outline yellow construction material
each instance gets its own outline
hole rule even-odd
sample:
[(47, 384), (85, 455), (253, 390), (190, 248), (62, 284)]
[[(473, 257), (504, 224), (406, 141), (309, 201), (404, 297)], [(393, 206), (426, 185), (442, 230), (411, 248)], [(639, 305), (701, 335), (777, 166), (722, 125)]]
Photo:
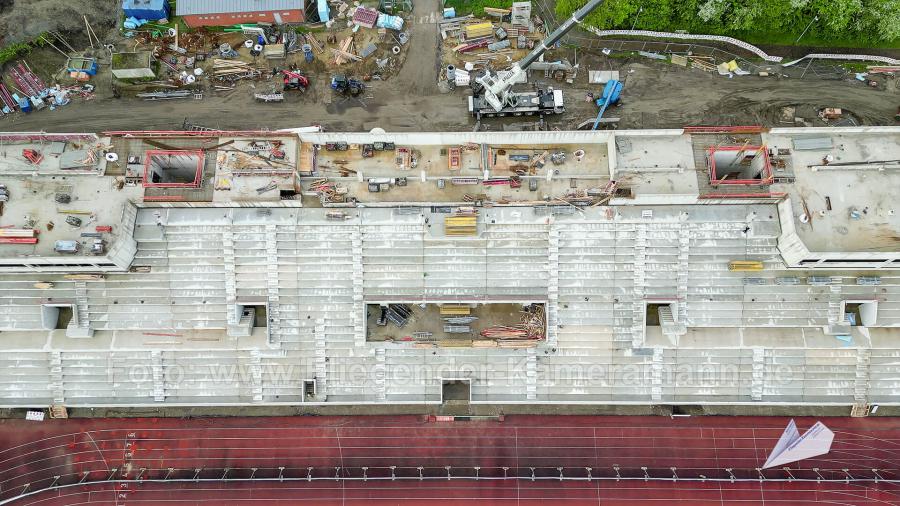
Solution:
[(482, 37), (489, 36), (493, 34), (493, 27), (492, 23), (488, 22), (472, 24), (465, 27), (466, 38), (470, 39)]
[(763, 270), (764, 266), (763, 262), (757, 261), (731, 261), (729, 264), (729, 270), (736, 272), (759, 271)]
[(477, 235), (477, 216), (454, 216), (445, 218), (445, 235), (452, 236), (472, 236)]
[(437, 345), (440, 347), (472, 347), (472, 339), (446, 339), (438, 342)]
[(449, 304), (445, 304), (440, 307), (440, 314), (443, 316), (467, 316), (471, 314), (471, 308), (465, 305)]

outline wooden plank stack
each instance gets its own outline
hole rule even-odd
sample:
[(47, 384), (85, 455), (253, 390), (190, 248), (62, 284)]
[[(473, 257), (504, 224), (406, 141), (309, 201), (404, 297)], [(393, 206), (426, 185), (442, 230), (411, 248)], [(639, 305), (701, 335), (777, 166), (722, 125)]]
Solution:
[(451, 216), (446, 218), (445, 219), (445, 235), (450, 236), (473, 236), (477, 235), (477, 216)]
[(262, 74), (262, 69), (253, 66), (252, 64), (238, 60), (233, 60), (215, 59), (213, 62), (213, 76), (221, 78), (233, 78), (256, 77)]
[(689, 58), (691, 67), (700, 69), (709, 72), (714, 72), (717, 70), (715, 64), (710, 61), (711, 57), (691, 56)]
[(471, 309), (469, 306), (460, 304), (445, 304), (440, 307), (440, 314), (443, 316), (467, 316), (471, 314)]
[(332, 48), (334, 55), (333, 64), (340, 65), (349, 61), (358, 61), (362, 58), (350, 52), (353, 41), (353, 37), (352, 35), (341, 41), (338, 49)]
[(36, 244), (38, 241), (36, 230), (32, 229), (8, 228), (0, 229), (0, 244)]

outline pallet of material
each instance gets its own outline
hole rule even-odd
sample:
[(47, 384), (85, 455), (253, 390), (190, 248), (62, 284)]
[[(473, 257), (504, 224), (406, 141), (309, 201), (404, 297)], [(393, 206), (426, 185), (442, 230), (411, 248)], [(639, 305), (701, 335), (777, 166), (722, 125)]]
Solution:
[(443, 339), (445, 340), (438, 341), (437, 344), (440, 347), (472, 347), (473, 340), (469, 339)]
[(24, 229), (12, 228), (7, 228), (3, 229), (0, 229), (0, 238), (30, 238), (35, 237), (36, 233), (35, 229), (28, 228)]
[(512, 11), (509, 9), (496, 8), (488, 7), (484, 7), (483, 9), (485, 13), (494, 16), (503, 16), (510, 15)]
[(764, 266), (763, 262), (757, 261), (731, 261), (729, 264), (729, 271), (739, 272), (752, 271), (760, 271), (764, 269)]
[(471, 307), (466, 305), (450, 304), (445, 304), (440, 307), (440, 316), (467, 316), (471, 314)]
[(527, 348), (536, 347), (539, 341), (537, 340), (501, 340), (496, 342), (498, 347), (503, 348)]
[(448, 170), (452, 171), (456, 171), (460, 170), (461, 166), (461, 148), (457, 147), (451, 147), (448, 151)]
[(700, 69), (709, 72), (716, 72), (716, 65), (702, 58), (693, 56), (689, 58), (691, 67)]
[(35, 244), (38, 242), (38, 238), (34, 237), (0, 237), (0, 244)]
[(349, 52), (343, 51), (335, 48), (331, 48), (331, 50), (335, 56), (334, 61), (335, 64), (340, 65), (348, 61), (358, 61), (362, 60), (362, 57)]
[(474, 216), (460, 216), (458, 217), (449, 217), (445, 218), (445, 235), (452, 236), (473, 236), (477, 234), (477, 218)]
[(481, 22), (483, 23), (470, 24), (464, 27), (464, 32), (467, 40), (475, 38), (484, 37), (493, 35), (493, 24), (489, 22)]
[(332, 49), (335, 55), (333, 62), (335, 64), (340, 65), (346, 62), (345, 55), (353, 55), (349, 50), (353, 42), (353, 37), (352, 35), (341, 41), (338, 49)]
[(475, 340), (471, 343), (473, 348), (497, 348), (498, 344), (497, 341), (491, 340)]

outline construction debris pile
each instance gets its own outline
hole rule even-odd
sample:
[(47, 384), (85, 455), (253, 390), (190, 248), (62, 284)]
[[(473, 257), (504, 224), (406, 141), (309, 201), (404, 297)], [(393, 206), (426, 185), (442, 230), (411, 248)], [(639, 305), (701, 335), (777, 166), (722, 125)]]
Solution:
[[(409, 34), (402, 31), (405, 23), (403, 17), (393, 14), (394, 8), (403, 7), (411, 10), (411, 5), (402, 6), (394, 5), (403, 2), (394, 2), (383, 6), (390, 12), (383, 12), (361, 5), (352, 6), (346, 2), (337, 2), (336, 15), (325, 24), (331, 31), (326, 42), (337, 47), (330, 47), (331, 55), (329, 62), (332, 66), (340, 66), (350, 63), (362, 62), (374, 55), (377, 69), (372, 75), (363, 78), (380, 76), (380, 73), (393, 68), (396, 59), (409, 40)], [(334, 32), (340, 19), (344, 19), (350, 32), (341, 38)], [(324, 48), (315, 40), (307, 41), (312, 51), (319, 52)], [(379, 44), (385, 44), (384, 48), (390, 50), (378, 56)], [(361, 31), (362, 29), (377, 30), (375, 37)]]
[[(445, 79), (455, 86), (468, 86), (471, 82), (471, 73), (476, 70), (505, 68), (513, 61), (520, 58), (544, 37), (545, 26), (541, 18), (531, 16), (531, 2), (514, 2), (511, 9), (484, 8), (485, 12), (491, 19), (479, 19), (471, 15), (456, 17), (452, 9), (445, 9), (445, 19), (439, 23), (440, 33), (443, 40), (443, 66), (446, 70)], [(562, 60), (557, 62), (539, 62), (535, 70), (544, 70), (546, 76), (571, 82), (575, 78), (577, 69), (567, 61)]]
[(480, 337), (498, 341), (500, 346), (503, 341), (528, 340), (537, 340), (544, 339), (546, 330), (546, 324), (543, 306), (537, 305), (529, 305), (522, 313), (522, 317), (521, 324), (510, 326), (499, 325), (486, 328), (480, 332)]
[(51, 110), (69, 104), (72, 96), (80, 97), (88, 100), (92, 98), (94, 87), (88, 84), (69, 86), (48, 86), (45, 81), (33, 72), (27, 62), (22, 61), (9, 66), (8, 78), (11, 82), (9, 85), (0, 77), (0, 117), (17, 112), (29, 113), (47, 108)]

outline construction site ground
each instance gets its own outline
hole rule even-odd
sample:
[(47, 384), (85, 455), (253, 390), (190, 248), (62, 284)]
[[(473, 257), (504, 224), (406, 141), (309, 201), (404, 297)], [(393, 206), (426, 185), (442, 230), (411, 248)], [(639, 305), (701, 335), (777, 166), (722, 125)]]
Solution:
[[(191, 99), (147, 102), (134, 98), (113, 98), (112, 81), (101, 76), (91, 82), (98, 88), (94, 99), (86, 101), (77, 97), (66, 107), (0, 118), (1, 130), (92, 131), (156, 129), (179, 129), (186, 118), (193, 124), (222, 129), (276, 129), (318, 124), (332, 131), (357, 131), (380, 127), (390, 131), (471, 130), (476, 122), (467, 112), (465, 87), (451, 91), (438, 84), (442, 45), (438, 29), (440, 1), (418, 1), (404, 28), (410, 35), (410, 41), (403, 49), (403, 60), (386, 80), (370, 80), (365, 96), (360, 100), (334, 96), (329, 83), (331, 73), (343, 71), (338, 67), (314, 64), (309, 70), (312, 83), (306, 94), (287, 92), (285, 103), (256, 103), (252, 93), (266, 91), (277, 79), (253, 83), (240, 83), (235, 91), (222, 95), (207, 91), (201, 101)], [(548, 61), (564, 57), (581, 66), (574, 84), (559, 83), (533, 71), (530, 83), (558, 86), (566, 92), (566, 113), (548, 118), (548, 128), (571, 129), (596, 115), (596, 105), (585, 98), (588, 93), (598, 93), (602, 86), (588, 83), (588, 70), (619, 70), (625, 84), (621, 104), (607, 112), (607, 117), (620, 118), (618, 128), (671, 128), (697, 124), (789, 126), (797, 123), (784, 115), (784, 107), (795, 107), (794, 115), (813, 125), (825, 125), (813, 114), (822, 107), (838, 107), (851, 114), (860, 124), (874, 125), (893, 124), (900, 98), (899, 79), (883, 79), (875, 90), (850, 77), (843, 79), (802, 79), (748, 76), (726, 77), (639, 57), (608, 57), (566, 47), (548, 54)], [(25, 58), (34, 70), (44, 78), (64, 64), (62, 55), (46, 47)], [(515, 130), (536, 128), (535, 117), (484, 120), (480, 128), (491, 130)], [(366, 67), (344, 69), (349, 72), (366, 72)], [(381, 56), (382, 50), (368, 59), (369, 63)]]
[[(194, 124), (221, 129), (276, 129), (318, 124), (332, 131), (364, 131), (378, 127), (391, 131), (448, 131), (473, 129), (476, 121), (467, 114), (465, 93), (460, 89), (446, 94), (438, 90), (433, 52), (414, 43), (405, 64), (391, 80), (370, 82), (368, 95), (373, 98), (362, 101), (333, 97), (326, 81), (314, 81), (305, 95), (289, 94), (284, 103), (258, 104), (253, 101), (252, 90), (236, 91), (226, 96), (206, 95), (203, 100), (181, 100), (162, 102), (147, 102), (128, 98), (116, 99), (101, 86), (95, 99), (85, 102), (78, 100), (62, 108), (0, 119), (0, 128), (9, 131), (42, 130), (50, 132), (161, 129), (180, 129), (185, 118)], [(624, 60), (580, 55), (580, 63), (595, 62), (598, 69), (617, 68), (626, 79), (621, 105), (610, 110), (606, 117), (620, 117), (619, 128), (673, 128), (696, 124), (790, 126), (795, 123), (782, 120), (782, 107), (806, 108), (810, 113), (825, 107), (839, 107), (851, 113), (864, 125), (892, 125), (900, 95), (896, 81), (889, 81), (890, 87), (871, 89), (854, 80), (791, 80), (748, 76), (732, 79), (642, 59)], [(599, 92), (600, 86), (587, 84), (587, 72), (582, 71), (573, 85), (562, 86), (566, 94), (566, 114), (549, 118), (549, 128), (570, 129), (596, 115), (596, 105), (584, 99), (588, 92)], [(535, 118), (510, 118), (483, 121), (483, 127), (492, 130), (516, 130), (534, 126)], [(813, 125), (826, 126), (812, 116), (806, 116)]]

